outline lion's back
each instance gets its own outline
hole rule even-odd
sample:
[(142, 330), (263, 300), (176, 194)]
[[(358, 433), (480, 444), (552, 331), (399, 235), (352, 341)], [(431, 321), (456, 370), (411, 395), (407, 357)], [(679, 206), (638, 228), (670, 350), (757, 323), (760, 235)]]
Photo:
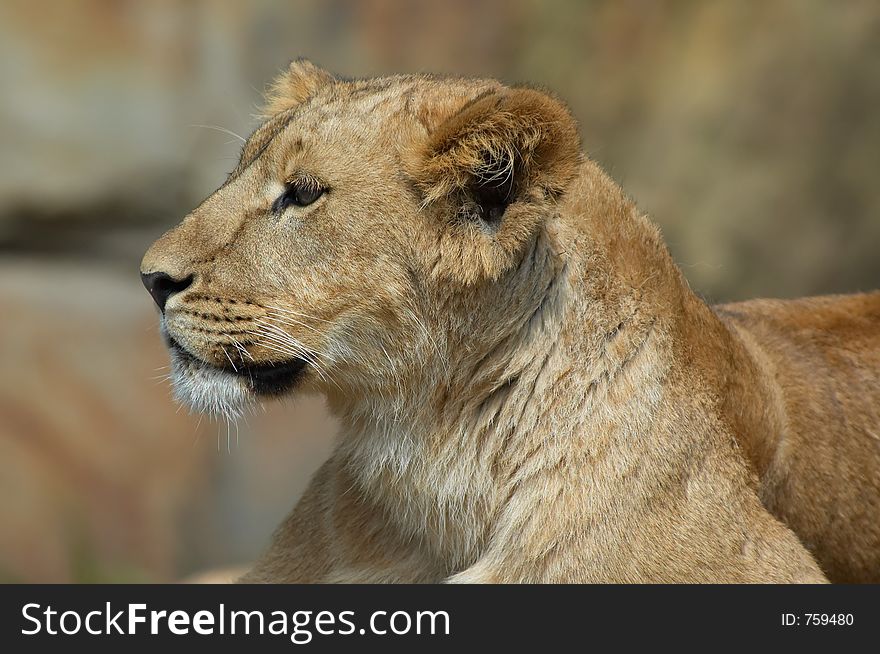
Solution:
[(861, 294), (817, 297), (792, 300), (757, 300), (715, 307), (720, 317), (750, 335), (765, 361), (782, 403), (783, 433), (770, 435), (780, 443), (769, 469), (761, 472), (765, 503), (788, 524), (814, 552), (834, 581), (880, 581), (880, 292)]

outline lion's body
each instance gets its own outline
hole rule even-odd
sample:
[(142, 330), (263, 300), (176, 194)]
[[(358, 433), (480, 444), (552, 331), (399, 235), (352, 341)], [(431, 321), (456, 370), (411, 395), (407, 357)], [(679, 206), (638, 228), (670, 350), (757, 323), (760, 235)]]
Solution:
[[(322, 392), (343, 426), (339, 445), (245, 581), (556, 582), (818, 582), (826, 580), (877, 580), (880, 573), (879, 296), (738, 304), (713, 311), (691, 292), (654, 227), (596, 165), (582, 158), (574, 124), (561, 103), (535, 90), (509, 89), (491, 81), (404, 77), (343, 83), (299, 61), (275, 86), (267, 125), (254, 134), (230, 180), (146, 254), (142, 270), (177, 280), (174, 294), (163, 298), (164, 327), (174, 341), (176, 390), (191, 405), (231, 412), (242, 398), (266, 389), (287, 391), (278, 378)], [(279, 211), (279, 199), (304, 174), (321, 181), (328, 193)]]

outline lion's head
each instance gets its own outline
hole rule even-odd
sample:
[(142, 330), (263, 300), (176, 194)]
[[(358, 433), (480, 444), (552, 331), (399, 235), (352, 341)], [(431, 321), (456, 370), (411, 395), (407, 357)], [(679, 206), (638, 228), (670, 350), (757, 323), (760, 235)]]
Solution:
[(238, 164), (223, 185), (147, 251), (141, 266), (144, 282), (162, 311), (161, 326), (172, 353), (172, 379), (178, 398), (196, 410), (236, 416), (251, 399), (301, 387), (326, 393), (329, 397), (394, 397), (435, 388), (439, 380), (467, 372), (461, 361), (480, 356), (514, 322), (535, 309), (544, 262), (536, 260), (535, 247), (558, 199), (576, 173), (581, 155), (575, 122), (562, 104), (539, 90), (507, 87), (495, 81), (409, 76), (343, 81), (305, 61), (296, 61), (275, 81), (268, 99), (265, 122), (249, 137)]

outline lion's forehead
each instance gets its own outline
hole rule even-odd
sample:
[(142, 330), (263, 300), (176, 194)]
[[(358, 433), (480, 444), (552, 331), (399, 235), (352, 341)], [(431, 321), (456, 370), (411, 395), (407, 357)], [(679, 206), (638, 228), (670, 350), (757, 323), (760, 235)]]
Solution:
[(342, 128), (370, 133), (392, 130), (402, 121), (412, 120), (424, 123), (424, 112), (426, 105), (432, 107), (453, 97), (469, 97), (489, 86), (498, 84), (491, 80), (444, 78), (436, 78), (428, 76), (396, 76), (360, 80), (336, 82), (316, 94), (301, 106), (293, 109), (285, 125), (332, 137)]
[(343, 111), (361, 115), (370, 115), (383, 108), (404, 108), (413, 101), (430, 99), (451, 94), (471, 93), (475, 89), (493, 83), (489, 80), (449, 78), (428, 76), (392, 76), (361, 80), (337, 82), (315, 96), (310, 104), (326, 110)]
[(377, 128), (382, 126), (374, 120), (378, 116), (388, 117), (397, 113), (406, 106), (408, 97), (417, 89), (414, 83), (406, 83), (400, 80), (375, 80), (337, 82), (317, 93), (306, 102), (290, 111), (288, 125), (296, 125), (319, 130), (330, 121), (342, 119), (355, 123), (363, 122)]

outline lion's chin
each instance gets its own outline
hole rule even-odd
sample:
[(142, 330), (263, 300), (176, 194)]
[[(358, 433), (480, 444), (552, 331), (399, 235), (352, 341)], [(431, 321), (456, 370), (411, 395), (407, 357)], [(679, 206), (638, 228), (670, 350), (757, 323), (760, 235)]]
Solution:
[(171, 380), (175, 400), (195, 412), (228, 419), (237, 419), (243, 416), (255, 399), (255, 395), (240, 378), (221, 369), (184, 359), (172, 351)]
[(239, 419), (258, 398), (282, 395), (291, 392), (306, 372), (306, 362), (298, 359), (290, 361), (246, 366), (242, 365), (227, 369), (215, 366), (198, 359), (169, 337), (168, 343), (171, 354), (171, 380), (175, 399), (195, 412), (230, 419)]

